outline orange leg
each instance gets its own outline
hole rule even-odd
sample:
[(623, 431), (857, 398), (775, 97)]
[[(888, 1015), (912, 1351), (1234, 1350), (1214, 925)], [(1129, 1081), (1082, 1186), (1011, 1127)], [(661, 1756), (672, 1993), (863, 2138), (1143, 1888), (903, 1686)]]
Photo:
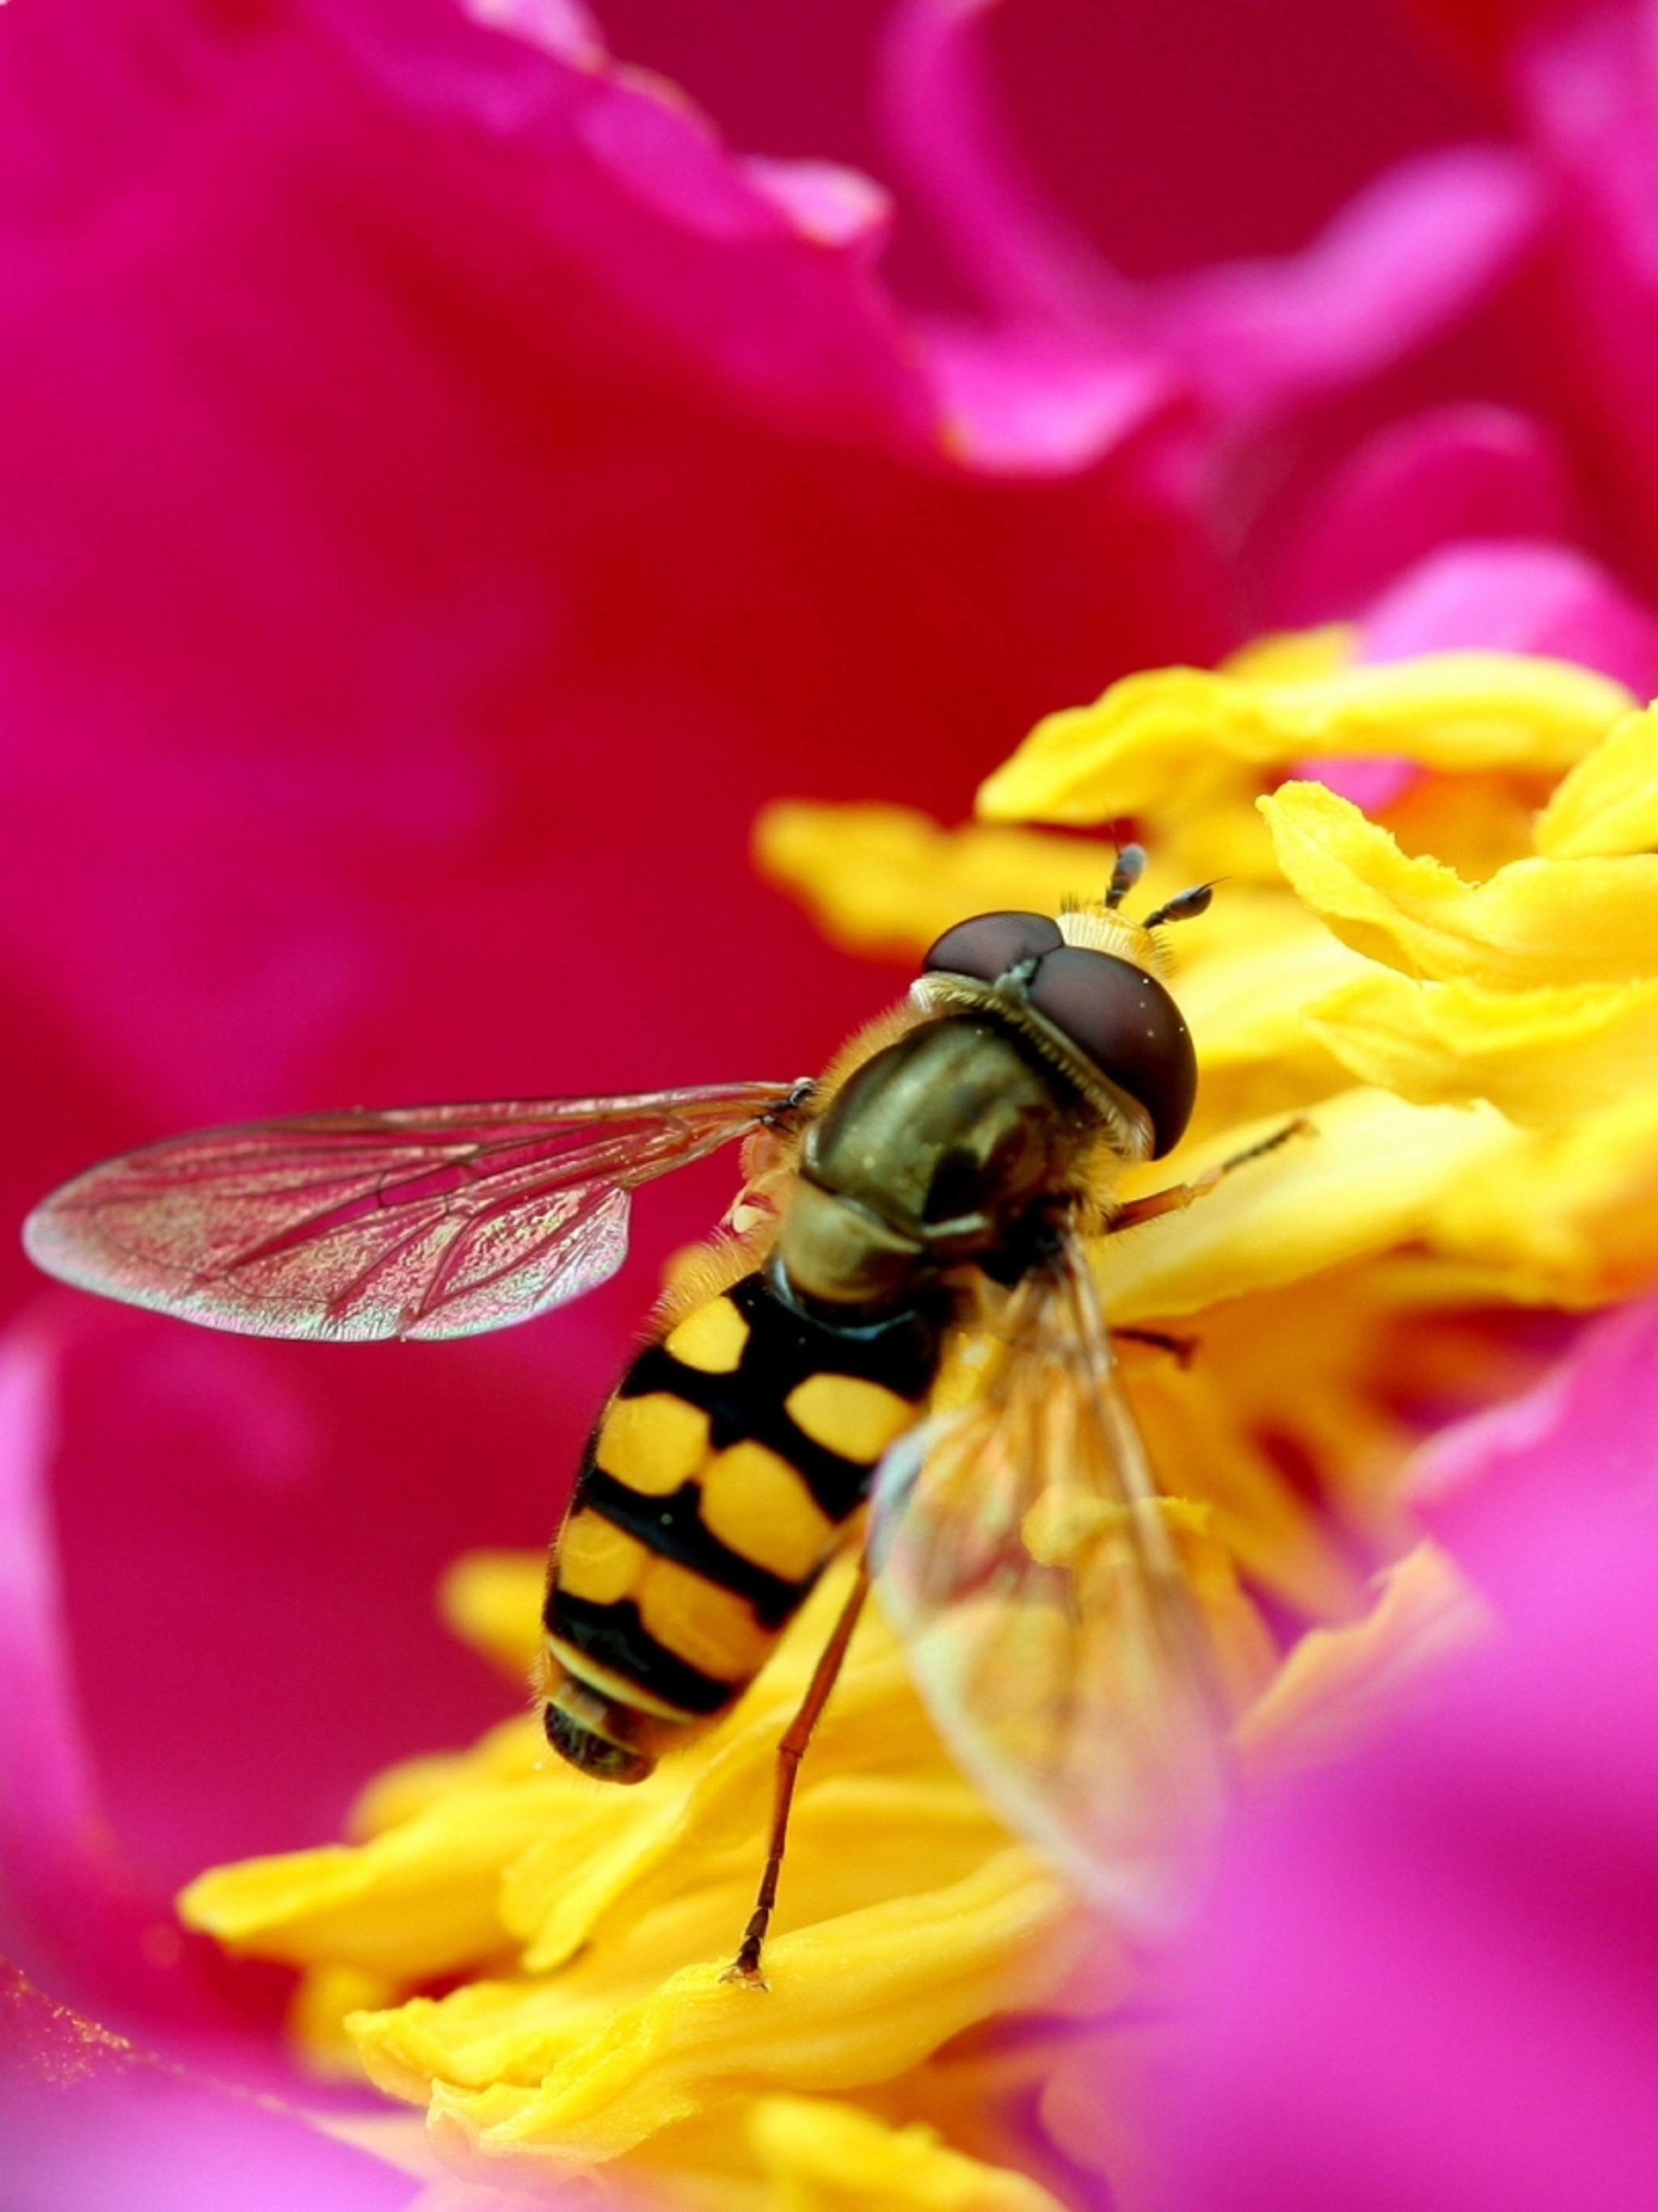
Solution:
[(760, 1970), (761, 1953), (775, 1900), (793, 1793), (800, 1764), (841, 1668), (872, 1582), (867, 1562), (863, 1563), (832, 1634), (817, 1664), (804, 1700), (778, 1747), (773, 1818), (768, 1854), (754, 1911), (750, 1919), (735, 1961), (720, 1978), (755, 1989), (768, 1987)]
[(1177, 1184), (1123, 1204), (1108, 1224), (1108, 1233), (1114, 1233), (1174, 1212), (1181, 1211), (1213, 1189), (1222, 1179), (1237, 1169), (1274, 1151), (1294, 1136), (1314, 1133), (1314, 1125), (1305, 1117), (1297, 1117), (1258, 1143), (1217, 1164), (1192, 1182)]

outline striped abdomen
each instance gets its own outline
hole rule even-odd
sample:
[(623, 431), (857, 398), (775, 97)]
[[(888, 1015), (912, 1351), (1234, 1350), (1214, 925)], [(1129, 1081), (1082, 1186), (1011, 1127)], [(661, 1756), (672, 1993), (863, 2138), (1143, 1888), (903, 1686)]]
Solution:
[(548, 1651), (547, 1735), (556, 1749), (588, 1771), (625, 1782), (643, 1778), (661, 1750), (701, 1730), (732, 1704), (757, 1672), (867, 1495), (873, 1470), (885, 1448), (918, 1418), (938, 1365), (937, 1330), (922, 1314), (908, 1307), (864, 1328), (832, 1328), (783, 1303), (758, 1273), (695, 1309), (633, 1363), (598, 1420), (551, 1561), (544, 1618)]

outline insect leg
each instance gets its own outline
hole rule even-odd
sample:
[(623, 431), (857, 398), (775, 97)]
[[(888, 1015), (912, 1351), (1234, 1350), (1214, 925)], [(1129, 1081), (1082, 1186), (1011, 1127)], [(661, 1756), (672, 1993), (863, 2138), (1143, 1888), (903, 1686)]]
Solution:
[(1136, 1343), (1162, 1352), (1173, 1358), (1181, 1370), (1188, 1368), (1197, 1346), (1197, 1339), (1163, 1331), (1133, 1327), (1113, 1327), (1108, 1332), (1114, 1343), (1123, 1341)]
[(1215, 1188), (1226, 1176), (1241, 1167), (1273, 1152), (1294, 1136), (1313, 1133), (1314, 1125), (1305, 1116), (1297, 1116), (1255, 1144), (1219, 1163), (1191, 1182), (1177, 1184), (1122, 1204), (1108, 1224), (1108, 1233), (1114, 1233), (1187, 1206)]
[(861, 1561), (852, 1590), (813, 1673), (805, 1698), (778, 1747), (772, 1826), (767, 1858), (756, 1903), (735, 1960), (720, 1978), (762, 1990), (768, 1986), (760, 1971), (761, 1951), (774, 1905), (793, 1793), (800, 1763), (841, 1669), (872, 1582), (867, 1560)]

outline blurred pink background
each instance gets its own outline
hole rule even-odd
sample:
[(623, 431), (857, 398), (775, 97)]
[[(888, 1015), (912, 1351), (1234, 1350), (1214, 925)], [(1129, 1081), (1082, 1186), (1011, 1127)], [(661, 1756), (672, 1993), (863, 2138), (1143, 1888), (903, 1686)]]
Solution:
[[(910, 10), (910, 75), (882, 54), (888, 9), (868, 0), (611, 0), (596, 20), (614, 54), (677, 80), (734, 152), (600, 72), (562, 0), (520, 0), (516, 41), (428, 0), (13, 0), (0, 25), (0, 1050), (9, 1073), (0, 1190), (9, 1220), (90, 1159), (185, 1126), (331, 1105), (574, 1093), (811, 1072), (903, 978), (837, 956), (750, 871), (756, 811), (785, 794), (911, 801), (950, 820), (1033, 720), (1139, 664), (1211, 658), (1264, 623), (1348, 613), (1442, 540), (1570, 542), (1641, 585), (1658, 535), (1580, 358), (1537, 333), (1566, 282), (1512, 96), (1468, 26), (1370, 0), (1171, 0), (1156, 8), (1013, 0), (984, 26), (988, 69), (1054, 267), (1082, 274), (1048, 326), (976, 291), (926, 211), (964, 206), (938, 158), (939, 111), (914, 54), (951, 10)], [(104, 1308), (38, 1280), (8, 1240), (0, 1285), (39, 1372), (39, 1448), (10, 1437), (19, 1485), (49, 1462), (70, 1662), (95, 1789), (142, 1889), (159, 1896), (210, 1861), (331, 1838), (356, 1785), (388, 1759), (465, 1740), (512, 1698), (436, 1625), (433, 1583), (469, 1546), (538, 1546), (553, 1528), (584, 1432), (650, 1301), (663, 1257), (717, 1214), (729, 1179), (717, 1165), (645, 1196), (629, 1267), (584, 1305), (493, 1341), (362, 1350), (247, 1344)], [(1330, 367), (1274, 355), (1277, 294), (1250, 290), (1229, 354), (1230, 295), (1180, 289), (1218, 261), (1298, 254), (1355, 195), (1404, 158), (1473, 141), (1509, 150), (1456, 185), (1491, 227), (1440, 226), (1451, 275), (1416, 321), (1361, 298)], [(895, 194), (892, 243), (842, 186), (744, 170), (746, 155), (852, 163)], [(73, 1931), (35, 1923), (14, 1946), (74, 1983)], [(1363, 469), (1393, 469), (1405, 489), (1371, 541)], [(972, 345), (943, 343), (920, 310), (971, 319)], [(964, 453), (940, 431), (958, 402), (975, 427)]]

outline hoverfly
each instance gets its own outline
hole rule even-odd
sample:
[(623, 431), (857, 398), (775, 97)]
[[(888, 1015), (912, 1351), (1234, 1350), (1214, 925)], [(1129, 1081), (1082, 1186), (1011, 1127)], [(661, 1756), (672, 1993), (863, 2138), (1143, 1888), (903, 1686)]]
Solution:
[[(1208, 906), (1202, 885), (1133, 922), (1121, 909), (1145, 855), (1122, 850), (1102, 902), (1058, 916), (1001, 911), (961, 922), (933, 945), (905, 1002), (853, 1045), (822, 1082), (748, 1083), (602, 1098), (313, 1115), (180, 1136), (92, 1168), (43, 1202), (25, 1230), (33, 1260), (70, 1283), (219, 1329), (324, 1340), (454, 1337), (525, 1321), (595, 1286), (621, 1265), (635, 1188), (746, 1137), (747, 1194), (714, 1243), (700, 1286), (671, 1297), (598, 1419), (549, 1566), (541, 1711), (553, 1748), (594, 1777), (632, 1783), (733, 1706), (830, 1558), (868, 1528), (860, 1572), (799, 1714), (781, 1743), (765, 1875), (731, 1977), (758, 1984), (795, 1774), (877, 1572), (924, 1692), (961, 1763), (1092, 1893), (1131, 1911), (1156, 1912), (1224, 1785), (1224, 1721), (1208, 1652), (1115, 1368), (1085, 1242), (1186, 1204), (1214, 1177), (1114, 1206), (1113, 1179), (1178, 1141), (1195, 1101), (1192, 1040), (1157, 972), (1157, 929)], [(968, 1333), (984, 1358), (963, 1404), (929, 1413), (942, 1358)]]

